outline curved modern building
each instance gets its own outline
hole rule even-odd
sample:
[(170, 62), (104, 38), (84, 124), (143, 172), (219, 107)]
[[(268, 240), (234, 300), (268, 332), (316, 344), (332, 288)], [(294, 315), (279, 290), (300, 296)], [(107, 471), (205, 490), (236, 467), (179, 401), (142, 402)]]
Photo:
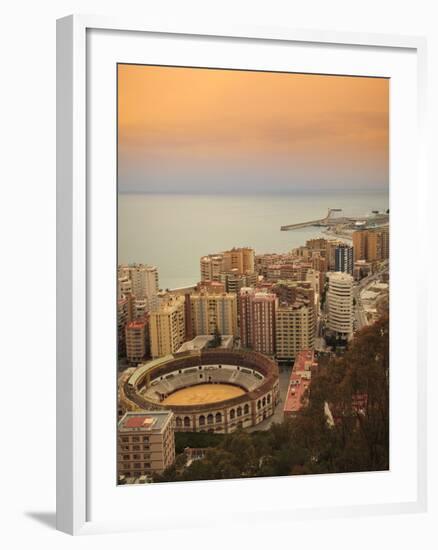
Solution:
[(329, 283), (327, 295), (328, 319), (328, 328), (343, 337), (348, 338), (353, 332), (353, 277), (347, 273), (339, 272), (332, 272), (327, 274)]

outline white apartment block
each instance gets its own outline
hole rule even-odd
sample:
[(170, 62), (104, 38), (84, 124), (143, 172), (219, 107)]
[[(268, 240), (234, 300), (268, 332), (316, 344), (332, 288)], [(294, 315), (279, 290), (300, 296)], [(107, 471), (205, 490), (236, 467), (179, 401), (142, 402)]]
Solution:
[(349, 337), (353, 331), (353, 277), (347, 273), (341, 272), (332, 272), (327, 274), (329, 282), (327, 294), (328, 322), (328, 328), (344, 337)]

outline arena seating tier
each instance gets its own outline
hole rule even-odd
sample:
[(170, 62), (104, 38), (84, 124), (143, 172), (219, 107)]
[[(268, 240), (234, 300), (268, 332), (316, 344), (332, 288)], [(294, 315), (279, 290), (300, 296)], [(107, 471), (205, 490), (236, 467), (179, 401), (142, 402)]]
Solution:
[(167, 396), (180, 389), (198, 384), (207, 383), (216, 383), (231, 384), (239, 386), (250, 392), (263, 383), (263, 377), (259, 378), (249, 371), (243, 372), (234, 366), (228, 365), (215, 366), (215, 368), (210, 365), (206, 368), (196, 372), (192, 369), (188, 372), (177, 373), (178, 371), (165, 375), (162, 380), (157, 379), (151, 381), (150, 385), (141, 392), (145, 399), (155, 401), (160, 401), (160, 396)]

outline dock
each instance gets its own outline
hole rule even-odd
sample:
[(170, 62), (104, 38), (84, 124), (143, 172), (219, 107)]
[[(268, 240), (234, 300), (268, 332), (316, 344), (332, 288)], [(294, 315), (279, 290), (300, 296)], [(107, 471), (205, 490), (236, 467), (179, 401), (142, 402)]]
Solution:
[(370, 216), (354, 217), (336, 216), (336, 212), (342, 212), (342, 209), (336, 208), (329, 208), (326, 217), (320, 219), (285, 225), (281, 226), (281, 231), (289, 231), (313, 226), (320, 227), (328, 227), (340, 225), (348, 225), (360, 222), (367, 224), (373, 222), (377, 225), (388, 223), (389, 218), (389, 214), (377, 213)]

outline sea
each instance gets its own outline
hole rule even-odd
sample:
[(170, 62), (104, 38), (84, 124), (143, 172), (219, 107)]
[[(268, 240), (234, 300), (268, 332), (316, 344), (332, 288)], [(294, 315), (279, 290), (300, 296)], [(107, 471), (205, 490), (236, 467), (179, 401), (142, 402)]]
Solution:
[(306, 240), (326, 235), (321, 227), (309, 227), (291, 231), (280, 231), (281, 226), (325, 217), (329, 208), (340, 208), (345, 216), (358, 216), (370, 214), (374, 210), (383, 211), (389, 208), (389, 193), (381, 191), (354, 192), (346, 193), (337, 191), (319, 193), (261, 194), (197, 195), (179, 194), (146, 194), (118, 193), (118, 263), (142, 263), (158, 266), (160, 289), (177, 288), (193, 285), (200, 280), (199, 260), (201, 256), (237, 247), (249, 246), (255, 249), (256, 254), (273, 252), (282, 253), (305, 244)]

